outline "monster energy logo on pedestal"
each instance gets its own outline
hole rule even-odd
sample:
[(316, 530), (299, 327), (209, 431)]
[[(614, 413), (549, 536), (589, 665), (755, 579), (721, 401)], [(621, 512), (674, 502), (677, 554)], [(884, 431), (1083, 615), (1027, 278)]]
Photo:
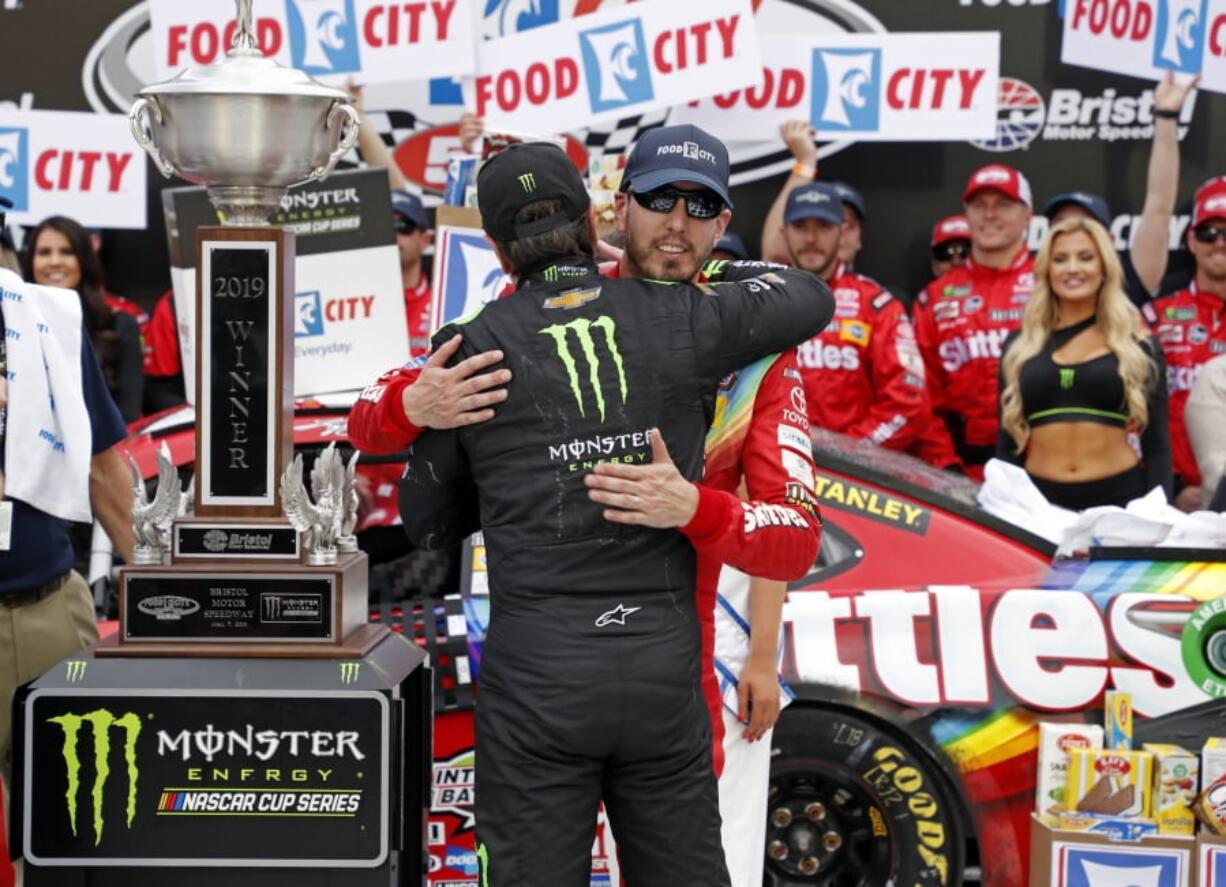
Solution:
[(90, 724), (94, 749), (95, 775), (90, 792), (92, 803), (95, 846), (100, 845), (104, 828), (103, 804), (109, 775), (110, 731), (112, 727), (124, 731), (123, 754), (127, 766), (128, 788), (126, 810), (126, 825), (130, 828), (135, 815), (139, 772), (136, 757), (136, 744), (142, 725), (139, 716), (130, 712), (117, 717), (107, 710), (99, 709), (83, 715), (66, 714), (48, 718), (48, 722), (58, 724), (64, 732), (63, 755), (67, 771), (67, 808), (73, 837), (77, 836), (77, 797), (80, 786), (80, 773), (79, 740), (81, 725)]
[(610, 316), (601, 316), (594, 320), (579, 318), (564, 324), (554, 324), (539, 330), (541, 334), (550, 336), (554, 340), (558, 355), (566, 369), (571, 389), (579, 409), (580, 416), (586, 418), (582, 385), (575, 361), (570, 350), (568, 333), (573, 330), (588, 366), (588, 376), (601, 423), (605, 421), (605, 401), (599, 376), (600, 360), (592, 333), (593, 328), (603, 331), (603, 339), (617, 372), (621, 402), (627, 403), (628, 388), (622, 360), (615, 336), (615, 323)]

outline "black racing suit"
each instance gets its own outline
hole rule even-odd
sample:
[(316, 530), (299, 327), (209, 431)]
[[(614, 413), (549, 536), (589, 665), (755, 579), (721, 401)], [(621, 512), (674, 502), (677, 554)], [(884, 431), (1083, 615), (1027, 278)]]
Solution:
[(588, 259), (567, 259), (525, 277), (515, 293), (445, 327), (434, 338), (435, 347), (460, 331), (464, 343), (453, 361), (500, 348), (513, 375), (506, 399), (489, 422), (452, 431), (426, 433), (414, 444), (401, 487), (401, 514), (412, 541), (425, 548), (454, 545), (479, 528), (484, 530), (492, 602), (476, 711), (476, 804), (479, 857), (490, 887), (587, 885), (597, 806), (604, 799), (627, 882), (635, 887), (714, 887), (726, 884), (708, 716), (701, 691), (700, 635), (694, 604), (696, 555), (681, 532), (609, 523), (587, 493), (583, 477), (600, 460), (651, 462), (650, 428), (658, 427), (681, 474), (701, 481), (704, 442), (721, 378), (758, 359), (790, 348), (820, 332), (834, 312), (827, 285), (806, 272), (755, 263), (732, 263), (723, 275), (751, 278), (703, 286), (603, 278)]

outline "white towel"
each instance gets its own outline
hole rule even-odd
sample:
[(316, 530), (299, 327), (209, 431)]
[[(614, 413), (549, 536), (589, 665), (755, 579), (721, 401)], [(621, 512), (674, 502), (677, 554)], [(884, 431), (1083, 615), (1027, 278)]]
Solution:
[(89, 473), (92, 450), (92, 434), (82, 392), (81, 357), (82, 312), (79, 298), (75, 291), (27, 284), (10, 271), (0, 269), (0, 305), (4, 314), (9, 382), (5, 451), (6, 497), (23, 501), (41, 511), (68, 520), (86, 522), (92, 520), (89, 496)]

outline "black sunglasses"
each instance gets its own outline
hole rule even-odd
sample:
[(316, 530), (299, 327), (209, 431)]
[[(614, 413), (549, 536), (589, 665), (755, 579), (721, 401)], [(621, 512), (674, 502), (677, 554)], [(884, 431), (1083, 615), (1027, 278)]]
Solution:
[(1193, 235), (1197, 241), (1203, 244), (1212, 244), (1219, 238), (1226, 238), (1226, 226), (1202, 225), (1194, 229)]
[(963, 241), (951, 241), (937, 245), (932, 248), (932, 254), (934, 259), (941, 262), (950, 261), (956, 257), (966, 257), (970, 252), (970, 246), (969, 242)]
[(650, 211), (658, 213), (670, 213), (679, 199), (684, 201), (687, 215), (693, 219), (708, 220), (717, 217), (725, 207), (724, 201), (717, 195), (709, 191), (686, 191), (669, 187), (662, 187), (651, 191), (643, 192), (632, 191), (631, 195), (639, 205)]
[(396, 216), (393, 220), (393, 225), (394, 229), (397, 233), (409, 235), (419, 230), (419, 226), (408, 220), (402, 217)]

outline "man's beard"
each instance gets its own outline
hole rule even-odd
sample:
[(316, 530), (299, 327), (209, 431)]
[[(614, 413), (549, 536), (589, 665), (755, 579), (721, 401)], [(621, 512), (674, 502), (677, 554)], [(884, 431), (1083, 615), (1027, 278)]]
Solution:
[(837, 261), (837, 246), (828, 252), (816, 250), (792, 254), (793, 266), (821, 277), (825, 276)]
[(686, 251), (669, 258), (655, 249), (656, 244), (663, 241), (663, 238), (644, 246), (630, 237), (625, 248), (633, 276), (672, 282), (683, 282), (692, 280), (707, 261), (714, 247), (713, 240), (704, 251), (697, 243), (685, 241)]

